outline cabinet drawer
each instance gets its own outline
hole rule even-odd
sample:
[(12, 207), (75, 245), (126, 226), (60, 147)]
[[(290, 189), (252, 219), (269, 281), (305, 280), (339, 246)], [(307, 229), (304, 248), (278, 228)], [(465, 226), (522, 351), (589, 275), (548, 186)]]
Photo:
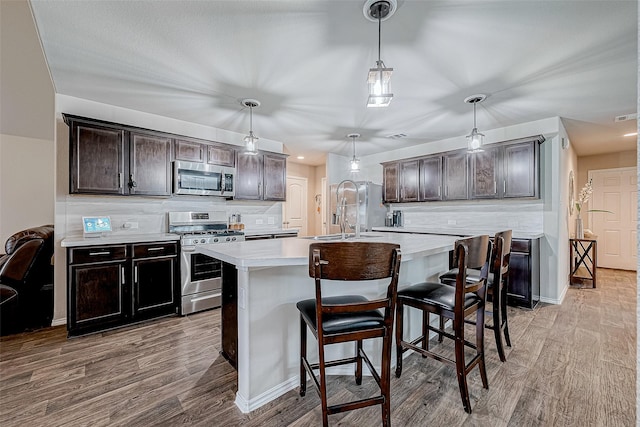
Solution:
[(118, 260), (126, 258), (126, 245), (118, 245), (116, 246), (101, 246), (76, 248), (70, 249), (68, 264), (78, 264), (98, 262)]
[(135, 258), (156, 257), (161, 256), (176, 255), (178, 250), (177, 249), (177, 243), (169, 242), (160, 242), (156, 243), (134, 244), (133, 247), (133, 257)]
[(531, 240), (526, 240), (512, 239), (512, 252), (530, 253), (531, 251)]

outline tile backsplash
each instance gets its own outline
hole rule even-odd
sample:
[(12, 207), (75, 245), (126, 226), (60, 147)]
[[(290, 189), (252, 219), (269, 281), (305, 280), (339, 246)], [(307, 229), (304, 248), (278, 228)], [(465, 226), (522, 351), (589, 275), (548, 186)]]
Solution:
[(67, 196), (64, 204), (66, 213), (65, 218), (66, 236), (82, 235), (81, 220), (83, 216), (111, 216), (113, 234), (130, 233), (140, 234), (153, 233), (165, 233), (168, 229), (167, 213), (171, 211), (224, 211), (228, 219), (230, 215), (239, 213), (247, 230), (257, 230), (281, 228), (282, 224), (282, 202), (227, 201), (213, 197), (179, 196), (165, 199), (161, 198), (78, 196)]

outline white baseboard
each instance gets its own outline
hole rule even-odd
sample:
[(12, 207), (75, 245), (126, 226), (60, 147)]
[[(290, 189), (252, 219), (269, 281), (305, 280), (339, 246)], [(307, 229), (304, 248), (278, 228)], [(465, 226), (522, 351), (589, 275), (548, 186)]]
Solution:
[(52, 320), (52, 322), (51, 326), (59, 326), (66, 325), (67, 323), (67, 321), (66, 316), (65, 318), (55, 319)]
[(295, 389), (299, 384), (299, 376), (295, 376), (282, 383), (277, 385), (254, 398), (250, 400), (248, 400), (238, 392), (236, 394), (235, 405), (244, 413), (248, 413), (270, 402), (291, 390)]

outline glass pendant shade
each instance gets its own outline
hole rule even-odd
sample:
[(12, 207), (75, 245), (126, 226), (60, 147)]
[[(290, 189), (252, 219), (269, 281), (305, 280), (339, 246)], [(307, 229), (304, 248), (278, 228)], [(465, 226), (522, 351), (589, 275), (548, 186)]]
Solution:
[(250, 113), (250, 130), (248, 135), (244, 137), (245, 150), (243, 151), (247, 154), (253, 155), (258, 153), (257, 148), (257, 142), (259, 138), (254, 135), (252, 127), (252, 114), (253, 108), (258, 107), (261, 105), (259, 101), (252, 99), (244, 99), (241, 103), (244, 107), (249, 107)]
[(245, 148), (245, 152), (248, 154), (257, 154), (257, 142), (259, 138), (254, 135), (252, 131), (250, 131), (249, 135), (245, 136), (244, 138)]
[(350, 164), (351, 166), (350, 168), (351, 172), (359, 172), (360, 170), (359, 159), (353, 157)]
[(356, 133), (353, 133), (346, 136), (352, 138), (353, 156), (351, 161), (350, 162), (350, 171), (353, 173), (358, 172), (360, 171), (360, 167), (359, 160), (356, 156), (356, 146), (355, 139), (359, 137), (361, 135)]
[(477, 128), (473, 128), (472, 132), (467, 136), (468, 150), (470, 152), (479, 152), (483, 151), (481, 148), (484, 143), (484, 135), (478, 132)]
[(368, 94), (369, 92), (367, 107), (385, 107), (389, 105), (393, 97), (390, 88), (390, 81), (393, 70), (393, 68), (385, 68), (383, 62), (378, 60), (376, 68), (370, 68), (368, 76)]

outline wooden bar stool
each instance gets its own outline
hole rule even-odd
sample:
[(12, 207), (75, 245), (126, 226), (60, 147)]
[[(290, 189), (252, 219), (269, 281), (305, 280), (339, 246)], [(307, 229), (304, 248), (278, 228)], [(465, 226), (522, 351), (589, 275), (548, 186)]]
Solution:
[[(383, 426), (390, 426), (390, 369), (393, 323), (399, 269), (401, 257), (399, 244), (368, 242), (312, 243), (309, 248), (309, 275), (315, 279), (316, 298), (298, 302), (297, 307), (300, 312), (301, 352), (300, 377), (300, 395), (304, 396), (306, 392), (307, 372), (312, 379), (321, 398), (323, 425), (328, 426), (328, 415), (381, 404)], [(328, 406), (326, 367), (355, 363), (355, 380), (359, 386), (362, 381), (362, 364), (364, 360), (380, 389), (380, 395), (365, 399)], [(390, 278), (386, 295), (372, 301), (360, 295), (322, 296), (322, 284), (324, 280), (355, 281), (375, 280)], [(325, 359), (325, 345), (350, 341), (356, 342), (354, 357), (329, 361)], [(381, 375), (376, 371), (362, 347), (363, 339), (382, 337)], [(312, 364), (307, 360), (307, 327), (318, 340), (319, 362)], [(319, 378), (315, 375), (314, 370), (319, 370)], [(348, 289), (348, 283), (343, 288)]]
[[(507, 295), (509, 272), (509, 265), (512, 242), (512, 230), (507, 230), (496, 233), (494, 239), (494, 249), (492, 255), (490, 273), (487, 279), (488, 286), (487, 293), (491, 297), (492, 305), (491, 315), (492, 319), (491, 323), (486, 324), (486, 328), (493, 330), (497, 349), (501, 362), (507, 361), (504, 350), (503, 336), (507, 346), (511, 348), (511, 343), (508, 326), (507, 307)], [(451, 285), (455, 284), (458, 269), (454, 268), (445, 273), (440, 276), (440, 282)], [(468, 269), (467, 276), (467, 282), (478, 281), (480, 274), (479, 270)]]
[[(402, 370), (402, 354), (408, 350), (416, 351), (422, 355), (454, 366), (456, 369), (460, 392), (465, 412), (472, 413), (467, 382), (467, 374), (477, 365), (480, 371), (483, 387), (489, 389), (485, 366), (484, 353), (484, 313), (491, 243), (487, 234), (455, 241), (454, 262), (458, 265), (455, 287), (440, 283), (425, 282), (411, 286), (398, 292), (396, 311), (396, 376), (400, 378)], [(405, 305), (423, 311), (422, 336), (410, 341), (405, 341), (403, 335), (403, 316)], [(454, 360), (429, 349), (429, 330), (438, 333), (439, 337), (443, 336), (454, 340), (455, 352)], [(476, 334), (475, 344), (465, 339), (464, 328), (465, 318), (475, 313), (476, 317)], [(453, 335), (443, 329), (444, 322), (440, 322), (440, 329), (429, 324), (429, 313), (453, 320)], [(476, 268), (481, 271), (479, 279), (471, 283), (467, 281), (467, 268)], [(465, 360), (465, 346), (475, 350), (475, 355), (467, 364)]]

